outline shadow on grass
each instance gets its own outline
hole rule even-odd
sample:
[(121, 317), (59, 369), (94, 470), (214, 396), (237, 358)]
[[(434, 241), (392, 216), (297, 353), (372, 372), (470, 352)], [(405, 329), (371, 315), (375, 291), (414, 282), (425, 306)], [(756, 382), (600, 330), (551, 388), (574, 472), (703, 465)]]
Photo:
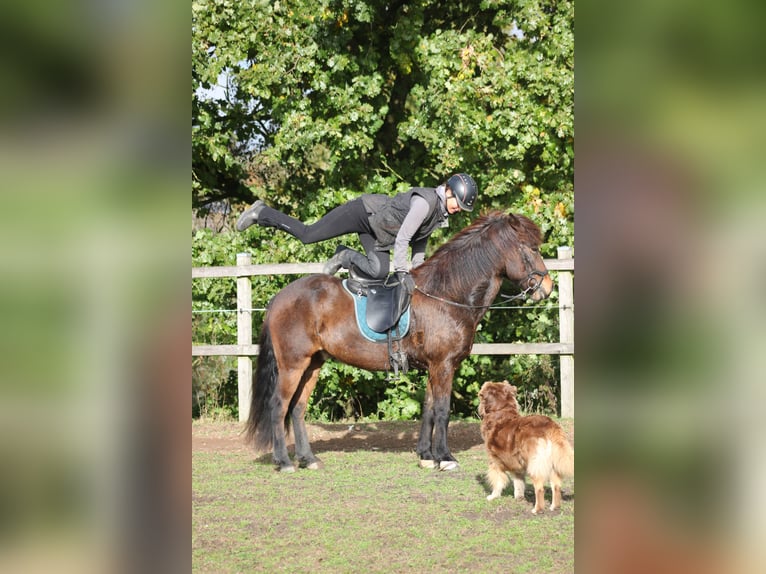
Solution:
[[(391, 452), (411, 452), (415, 450), (420, 431), (420, 423), (416, 421), (380, 421), (382, 422), (348, 424), (326, 423), (312, 423), (308, 425), (309, 438), (314, 452), (318, 454), (323, 451), (337, 451), (346, 452), (376, 450)], [(448, 435), (448, 446), (453, 453), (483, 445), (478, 423), (463, 421), (456, 421), (450, 424)]]
[[(373, 451), (400, 453), (415, 452), (420, 430), (420, 423), (416, 421), (381, 421), (366, 423), (307, 423), (307, 430), (312, 451), (320, 458), (324, 452), (350, 452)], [(455, 453), (483, 446), (478, 423), (471, 421), (456, 421), (450, 424), (448, 432), (448, 444), (451, 451)], [(273, 464), (271, 452), (260, 454), (254, 461), (264, 464)], [(287, 439), (289, 456), (294, 457), (294, 437), (291, 431)]]
[[(476, 482), (482, 487), (487, 495), (492, 491), (486, 479), (486, 474), (477, 474), (475, 477)], [(534, 504), (535, 498), (534, 487), (530, 484), (526, 482), (524, 495), (526, 502)], [(507, 497), (513, 501), (513, 482), (511, 481), (502, 492), (500, 500)], [(574, 500), (574, 494), (566, 491), (566, 484), (562, 490), (562, 501), (570, 501)], [(550, 486), (545, 486), (545, 498), (548, 504), (552, 499), (552, 492)]]

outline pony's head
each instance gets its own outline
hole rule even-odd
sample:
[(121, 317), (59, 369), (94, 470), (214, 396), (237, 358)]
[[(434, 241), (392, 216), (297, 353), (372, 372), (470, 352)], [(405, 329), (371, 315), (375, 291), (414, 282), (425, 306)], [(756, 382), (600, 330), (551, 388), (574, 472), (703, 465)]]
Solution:
[(539, 250), (542, 239), (542, 234), (538, 226), (526, 216), (507, 213), (502, 215), (507, 218), (508, 224), (505, 231), (510, 234), (504, 240), (517, 243), (521, 261), (516, 258), (509, 258), (506, 267), (506, 274), (509, 279), (517, 282), (520, 286), (524, 295), (534, 301), (539, 301), (548, 297), (552, 291), (554, 283), (549, 274)]
[(538, 226), (527, 217), (495, 210), (482, 215), (439, 248), (427, 262), (440, 267), (440, 272), (436, 274), (442, 283), (446, 278), (456, 283), (457, 290), (467, 290), (477, 277), (486, 276), (487, 270), (495, 270), (508, 279), (519, 284), (523, 295), (537, 302), (549, 296), (554, 285), (538, 249), (542, 241), (542, 234)]

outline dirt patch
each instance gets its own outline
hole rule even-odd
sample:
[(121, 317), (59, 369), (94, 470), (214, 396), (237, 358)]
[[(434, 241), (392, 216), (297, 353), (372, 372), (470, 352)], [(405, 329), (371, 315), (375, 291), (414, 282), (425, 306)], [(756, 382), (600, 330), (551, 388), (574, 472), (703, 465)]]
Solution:
[[(371, 423), (321, 423), (307, 424), (307, 430), (312, 446), (323, 451), (381, 450), (396, 452), (405, 452), (414, 450), (419, 436), (420, 423), (415, 421), (386, 421)], [(249, 450), (242, 432), (244, 423), (195, 421), (192, 425), (192, 450), (200, 452), (227, 452)], [(456, 421), (450, 424), (448, 440), (451, 450), (459, 451), (482, 447), (479, 424), (475, 422)], [(288, 445), (293, 444), (292, 435), (288, 439)]]
[[(378, 450), (394, 452), (407, 452), (415, 450), (420, 430), (420, 423), (416, 421), (384, 421), (371, 423), (320, 423), (306, 424), (311, 445), (320, 451), (333, 451)], [(218, 452), (251, 451), (250, 447), (245, 442), (243, 433), (244, 423), (232, 422), (193, 421), (192, 426), (192, 450), (198, 452)], [(478, 421), (454, 421), (449, 424), (448, 435), (449, 449), (455, 452), (484, 448), (480, 433), (480, 426)], [(574, 426), (572, 420), (564, 420), (562, 425), (570, 439), (574, 442)], [(293, 444), (292, 435), (288, 439), (288, 444)]]

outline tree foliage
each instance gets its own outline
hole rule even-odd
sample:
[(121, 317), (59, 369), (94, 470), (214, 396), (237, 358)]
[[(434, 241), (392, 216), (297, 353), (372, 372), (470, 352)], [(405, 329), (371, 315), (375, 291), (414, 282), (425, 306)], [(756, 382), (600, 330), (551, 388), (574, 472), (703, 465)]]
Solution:
[[(457, 170), (471, 174), (480, 186), (479, 209), (501, 208), (529, 215), (544, 231), (543, 255), (555, 258), (557, 246), (573, 244), (573, 58), (574, 2), (547, 0), (462, 0), (447, 3), (434, 0), (386, 2), (375, 0), (194, 0), (192, 6), (193, 208), (201, 208), (224, 199), (237, 209), (258, 197), (304, 220), (312, 220), (360, 193), (395, 193), (416, 185), (435, 186)], [(255, 262), (323, 261), (338, 242), (305, 247), (289, 236), (255, 227), (242, 234), (224, 232), (219, 236), (198, 232), (194, 240), (195, 265), (232, 265), (235, 250), (252, 250)], [(482, 341), (557, 340), (556, 311), (541, 310), (491, 311), (477, 337)], [(459, 371), (455, 393), (465, 393), (465, 410), (469, 412), (474, 398), (469, 379), (509, 370), (496, 359), (471, 357)], [(195, 309), (225, 304), (224, 288), (197, 284), (194, 288)], [(471, 213), (451, 217), (451, 229), (434, 233), (430, 251), (470, 221)], [(266, 299), (292, 278), (271, 278), (255, 290)], [(215, 335), (212, 318), (194, 332), (198, 343)], [(336, 391), (342, 388), (345, 371), (328, 369), (322, 380), (336, 380)], [(547, 358), (513, 358), (512, 365), (542, 364)], [(387, 409), (407, 411), (400, 403), (393, 408), (390, 393), (379, 400)], [(548, 369), (532, 365), (523, 372)]]

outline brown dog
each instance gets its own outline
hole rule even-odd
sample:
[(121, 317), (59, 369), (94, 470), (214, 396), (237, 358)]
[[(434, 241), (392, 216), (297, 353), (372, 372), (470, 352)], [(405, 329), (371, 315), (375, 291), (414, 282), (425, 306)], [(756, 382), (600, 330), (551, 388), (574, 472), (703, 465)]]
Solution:
[(487, 500), (498, 498), (509, 481), (508, 472), (513, 476), (515, 499), (524, 499), (525, 474), (530, 475), (535, 491), (535, 503), (532, 513), (536, 514), (544, 509), (544, 483), (550, 479), (552, 494), (551, 510), (557, 509), (561, 503), (561, 477), (574, 475), (574, 451), (561, 426), (547, 416), (539, 415), (520, 416), (515, 387), (505, 382), (485, 382), (479, 393), (479, 414), (482, 419), (481, 432), (489, 457), (488, 481), (492, 490)]

